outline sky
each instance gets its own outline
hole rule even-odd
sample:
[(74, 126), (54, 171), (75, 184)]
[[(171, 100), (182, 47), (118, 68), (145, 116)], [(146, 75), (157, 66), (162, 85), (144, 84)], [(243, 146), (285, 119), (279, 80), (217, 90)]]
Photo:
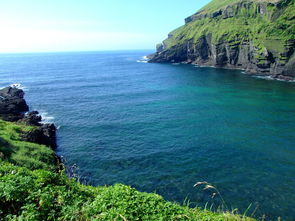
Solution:
[(110, 50), (145, 49), (154, 49), (156, 44), (164, 40), (167, 36), (169, 32), (184, 24), (184, 19), (193, 14), (211, 0), (110, 0), (0, 0), (0, 53), (19, 52), (46, 52), (69, 51), (87, 51)]

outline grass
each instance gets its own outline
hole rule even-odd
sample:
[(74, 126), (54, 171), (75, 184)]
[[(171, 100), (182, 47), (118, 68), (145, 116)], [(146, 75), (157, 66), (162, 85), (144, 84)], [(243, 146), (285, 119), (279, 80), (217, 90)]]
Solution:
[[(258, 9), (258, 3), (263, 1), (253, 0), (250, 8), (246, 10), (245, 8), (236, 8), (240, 6), (233, 4), (240, 1), (236, 0), (226, 0), (222, 1), (218, 0), (214, 0), (202, 9), (201, 8), (201, 13), (211, 13), (230, 4), (239, 12), (233, 17), (225, 19), (221, 16), (214, 18), (210, 18), (208, 17), (190, 22), (170, 33), (171, 37), (164, 41), (167, 50), (190, 41), (197, 43), (202, 36), (212, 36), (212, 43), (217, 44), (223, 42), (228, 42), (230, 45), (232, 42), (239, 43), (248, 42), (250, 41), (254, 44), (255, 48), (266, 49), (275, 55), (278, 56), (287, 49), (286, 42), (289, 40), (295, 39), (295, 24), (294, 19), (295, 5), (295, 1), (290, 1), (286, 0), (285, 3), (278, 7), (267, 5), (267, 13), (263, 14), (264, 15), (257, 13)], [(263, 2), (273, 2), (276, 0), (272, 1), (268, 0)]]
[(201, 9), (200, 11), (203, 13), (211, 13), (216, 11), (222, 8), (235, 3), (239, 1), (240, 0), (221, 0), (223, 1), (218, 0), (214, 0), (212, 1)]
[[(211, 13), (230, 5), (234, 5), (234, 4), (239, 2), (241, 0), (214, 0), (212, 1), (201, 9), (200, 11), (203, 13)], [(266, 2), (275, 3), (281, 0), (251, 0), (256, 3)]]
[(58, 172), (53, 150), (45, 146), (21, 141), (21, 136), (22, 132), (33, 128), (0, 120), (0, 220), (124, 220), (145, 220), (149, 221), (154, 220), (202, 220), (206, 221), (213, 220), (254, 220), (247, 217), (229, 212), (213, 212), (205, 209), (193, 208), (166, 201), (160, 196), (156, 194), (140, 192), (135, 189), (125, 185), (119, 184), (111, 186), (103, 186), (95, 187), (82, 184), (73, 179), (68, 178), (63, 170)]
[(0, 155), (3, 159), (16, 165), (26, 167), (33, 170), (38, 169), (44, 169), (53, 171), (57, 169), (56, 160), (54, 151), (49, 148), (45, 146), (27, 142), (21, 141), (21, 134), (26, 131), (35, 129), (34, 127), (19, 125), (12, 123), (0, 120)]

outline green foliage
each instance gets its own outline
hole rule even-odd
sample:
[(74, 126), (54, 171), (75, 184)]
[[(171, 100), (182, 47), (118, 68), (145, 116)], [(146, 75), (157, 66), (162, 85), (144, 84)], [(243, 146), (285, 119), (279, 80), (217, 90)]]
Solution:
[[(286, 49), (285, 45), (288, 40), (295, 39), (295, 1), (286, 1), (286, 3), (276, 7), (270, 5), (266, 7), (267, 12), (263, 15), (258, 12), (258, 6), (256, 2), (262, 2), (257, 0), (253, 0), (248, 9), (237, 5), (238, 0), (223, 0), (225, 1), (214, 0), (202, 9), (201, 9), (200, 14), (208, 14), (230, 5), (239, 12), (233, 17), (224, 19), (222, 15), (214, 18), (207, 17), (190, 22), (170, 33), (171, 37), (165, 40), (166, 49), (182, 44), (190, 40), (196, 43), (203, 36), (212, 36), (211, 42), (217, 44), (220, 42), (230, 42), (241, 43), (245, 41), (252, 41), (256, 47), (266, 48), (275, 54), (283, 53)], [(270, 44), (271, 42), (275, 42), (275, 44)]]
[(242, 218), (238, 216), (220, 213), (219, 214), (199, 209), (192, 209), (173, 203), (165, 201), (160, 195), (140, 192), (130, 187), (119, 184), (108, 187), (95, 187), (82, 185), (66, 177), (64, 173), (58, 173), (42, 170), (38, 170), (32, 171), (26, 168), (15, 166), (9, 163), (3, 162), (0, 165), (0, 207), (1, 215), (3, 220), (251, 220), (248, 218)]
[(161, 196), (155, 194), (140, 192), (131, 187), (120, 184), (108, 187), (104, 186), (98, 187), (83, 185), (67, 177), (64, 171), (57, 171), (56, 163), (54, 160), (54, 153), (50, 148), (40, 145), (21, 141), (21, 135), (23, 131), (33, 129), (33, 128), (0, 120), (0, 151), (2, 154), (0, 160), (0, 220), (90, 220), (144, 220), (148, 221), (153, 220), (214, 220), (252, 220), (248, 218), (223, 212), (215, 213), (197, 208), (194, 209), (174, 203), (165, 201)]
[(57, 169), (56, 163), (55, 165), (56, 160), (54, 151), (47, 147), (46, 146), (22, 141), (21, 136), (23, 132), (34, 129), (33, 127), (23, 126), (25, 125), (19, 125), (1, 120), (0, 121), (0, 157), (9, 161), (17, 165), (26, 167), (30, 169), (44, 169), (53, 170)]
[(203, 13), (210, 13), (218, 10), (226, 6), (230, 5), (239, 1), (240, 0), (221, 0), (223, 1), (217, 0), (212, 0), (212, 1), (202, 8), (200, 11), (203, 11)]

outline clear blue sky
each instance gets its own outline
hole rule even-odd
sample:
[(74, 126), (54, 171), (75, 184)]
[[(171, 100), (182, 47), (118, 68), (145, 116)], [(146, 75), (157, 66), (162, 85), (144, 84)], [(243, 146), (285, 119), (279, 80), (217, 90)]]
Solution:
[(144, 49), (154, 49), (156, 44), (164, 40), (169, 32), (178, 27), (184, 24), (184, 18), (194, 13), (211, 0), (125, 0), (19, 0), (0, 0), (0, 26), (1, 30), (0, 39), (0, 52), (31, 52), (54, 51), (77, 51), (100, 50)]

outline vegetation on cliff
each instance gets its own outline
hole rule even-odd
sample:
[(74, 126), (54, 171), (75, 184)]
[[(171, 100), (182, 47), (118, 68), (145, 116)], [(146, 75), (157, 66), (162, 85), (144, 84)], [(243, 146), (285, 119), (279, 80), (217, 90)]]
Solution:
[[(195, 15), (192, 16), (192, 21), (171, 33), (171, 37), (165, 41), (167, 47), (172, 47), (173, 45), (186, 40), (187, 39), (193, 39), (195, 43), (203, 35), (212, 34), (213, 44), (223, 40), (232, 41), (238, 41), (253, 40), (259, 48), (265, 47), (276, 53), (284, 52), (284, 45), (286, 41), (295, 39), (295, 14), (295, 1), (285, 1), (280, 3), (280, 5), (270, 4), (265, 4), (272, 1), (261, 1), (257, 0), (251, 1), (244, 1), (243, 5), (240, 0), (228, 0), (226, 1), (214, 0), (202, 9)], [(271, 44), (271, 40), (276, 41), (276, 44)], [(226, 13), (222, 16), (222, 10)]]
[(161, 196), (155, 194), (140, 192), (128, 186), (119, 184), (108, 187), (104, 186), (98, 187), (83, 185), (73, 179), (68, 178), (65, 173), (57, 164), (53, 150), (46, 146), (34, 143), (26, 142), (21, 139), (22, 133), (33, 129), (33, 127), (0, 120), (0, 219), (3, 220), (150, 220), (252, 220), (249, 218), (227, 213), (215, 213), (197, 208), (193, 209), (188, 207), (165, 201)]
[(158, 45), (158, 53), (151, 57), (151, 62), (190, 62), (200, 64), (243, 68), (255, 73), (261, 73), (295, 75), (294, 64), (295, 28), (295, 1), (291, 0), (214, 0), (195, 14), (185, 19), (186, 24), (170, 33), (168, 38), (160, 45)]

